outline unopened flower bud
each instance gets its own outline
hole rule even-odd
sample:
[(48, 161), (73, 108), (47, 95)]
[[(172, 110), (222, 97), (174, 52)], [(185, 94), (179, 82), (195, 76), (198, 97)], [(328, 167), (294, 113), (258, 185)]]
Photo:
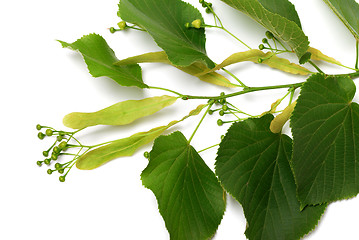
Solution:
[(125, 21), (122, 21), (117, 24), (120, 30), (122, 30), (126, 29), (127, 25)]
[(197, 28), (197, 29), (201, 28), (202, 22), (200, 19), (197, 19), (195, 20), (191, 23), (192, 27)]

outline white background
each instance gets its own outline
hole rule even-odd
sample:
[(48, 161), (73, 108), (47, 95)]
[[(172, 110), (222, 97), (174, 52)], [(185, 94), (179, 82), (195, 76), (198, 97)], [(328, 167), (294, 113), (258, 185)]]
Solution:
[[(123, 100), (166, 94), (165, 92), (122, 87), (107, 78), (92, 78), (79, 54), (62, 48), (56, 39), (72, 42), (84, 35), (94, 32), (102, 35), (115, 51), (119, 59), (147, 52), (160, 50), (146, 33), (133, 31), (110, 34), (106, 28), (116, 25), (119, 20), (116, 16), (118, 1), (68, 0), (56, 1), (34, 0), (30, 1), (1, 1), (0, 6), (0, 70), (0, 96), (1, 116), (0, 157), (1, 161), (0, 184), (0, 239), (10, 240), (25, 239), (84, 239), (88, 240), (97, 239), (169, 239), (164, 223), (157, 209), (157, 202), (151, 191), (143, 187), (139, 175), (148, 163), (141, 153), (152, 148), (149, 144), (132, 157), (119, 159), (93, 171), (82, 171), (74, 169), (70, 172), (65, 183), (59, 183), (57, 174), (46, 175), (46, 167), (38, 168), (35, 161), (43, 160), (42, 153), (52, 142), (37, 140), (35, 126), (38, 122), (59, 129), (65, 129), (62, 125), (62, 116), (73, 111), (94, 111)], [(350, 66), (354, 66), (355, 52), (355, 41), (348, 31), (321, 0), (292, 0), (300, 16), (304, 30), (314, 47)], [(358, 221), (359, 215), (359, 198), (330, 204), (317, 229), (304, 239), (310, 240), (335, 239), (359, 239)], [(178, 101), (175, 105), (130, 126), (120, 127), (94, 127), (79, 135), (84, 144), (92, 144), (128, 136), (139, 131), (144, 131), (182, 117), (201, 101)], [(159, 64), (147, 65), (143, 64), (145, 83), (155, 86), (163, 86), (186, 94), (205, 95), (219, 94), (224, 89), (204, 83), (171, 67)], [(213, 4), (224, 25), (244, 41), (254, 48), (259, 45), (264, 35), (265, 30), (246, 16), (215, 0)], [(294, 76), (251, 63), (245, 63), (229, 67), (241, 80), (251, 86), (282, 84), (304, 81), (306, 77)], [(227, 210), (214, 240), (245, 239), (244, 232), (246, 223), (241, 206), (229, 197)], [(220, 30), (207, 30), (207, 54), (218, 63), (232, 53), (247, 49)], [(284, 94), (285, 90), (279, 90), (247, 95), (231, 100), (239, 107), (253, 114), (258, 114), (269, 109), (271, 103)], [(219, 116), (212, 115), (200, 129), (191, 143), (198, 150), (217, 143), (228, 126), (217, 127), (215, 123)], [(194, 117), (171, 130), (182, 130), (188, 139), (200, 118)], [(201, 154), (209, 166), (213, 169), (216, 148)], [(349, 72), (344, 69), (325, 64), (319, 66), (329, 73)], [(201, 10), (208, 24), (212, 22), (212, 18)], [(189, 1), (199, 8), (197, 1)]]

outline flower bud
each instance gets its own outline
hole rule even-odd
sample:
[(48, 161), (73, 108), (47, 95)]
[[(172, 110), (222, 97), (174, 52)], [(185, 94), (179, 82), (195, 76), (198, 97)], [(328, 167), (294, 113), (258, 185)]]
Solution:
[(57, 146), (56, 145), (53, 149), (53, 152), (57, 154), (60, 153), (61, 149)]
[(51, 158), (53, 160), (57, 160), (58, 159), (58, 155), (54, 153), (52, 153)]
[(112, 27), (110, 28), (109, 29), (110, 33), (115, 33), (116, 31), (117, 30), (113, 27)]
[(61, 149), (63, 149), (67, 146), (67, 142), (66, 141), (62, 141), (59, 145), (58, 147)]
[(45, 138), (45, 134), (41, 132), (38, 133), (38, 138), (41, 140)]
[(266, 31), (266, 33), (265, 34), (268, 39), (273, 39), (274, 37), (274, 36), (270, 31)]
[(62, 165), (60, 163), (56, 163), (55, 165), (55, 169), (58, 170), (62, 168)]
[(223, 121), (220, 119), (217, 120), (217, 125), (220, 126), (224, 125), (223, 124)]
[(60, 176), (59, 179), (60, 182), (65, 182), (66, 178), (65, 180), (65, 176)]
[(197, 29), (201, 28), (202, 22), (200, 19), (197, 19), (195, 20), (191, 23), (192, 27), (197, 28)]
[(126, 22), (124, 21), (122, 21), (117, 24), (120, 30), (125, 30), (127, 26)]
[(53, 131), (51, 129), (47, 129), (45, 132), (46, 136), (52, 136), (53, 135)]

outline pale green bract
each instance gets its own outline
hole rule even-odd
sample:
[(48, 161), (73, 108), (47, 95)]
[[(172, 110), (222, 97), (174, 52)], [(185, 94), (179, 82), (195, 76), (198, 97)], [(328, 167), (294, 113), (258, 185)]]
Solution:
[(74, 112), (69, 114), (65, 116), (63, 120), (63, 124), (68, 127), (75, 129), (80, 129), (92, 126), (99, 125), (125, 125), (131, 123), (136, 120), (143, 117), (151, 115), (168, 106), (172, 105), (179, 97), (176, 97), (164, 95), (164, 96), (153, 97), (147, 98), (140, 100), (129, 100), (117, 103), (101, 110), (94, 112), (88, 113), (78, 112)]
[(151, 142), (160, 135), (166, 130), (172, 126), (192, 116), (198, 115), (206, 105), (200, 105), (195, 109), (193, 110), (187, 115), (180, 120), (172, 121), (167, 125), (154, 128), (146, 132), (137, 133), (129, 137), (113, 141), (103, 146), (94, 149), (83, 155), (78, 159), (76, 163), (76, 167), (82, 170), (91, 170), (97, 168), (110, 161), (120, 157), (131, 156), (141, 147)]
[(270, 125), (270, 128), (271, 132), (276, 133), (280, 133), (282, 130), (284, 125), (289, 119), (295, 107), (296, 103), (296, 101), (289, 105), (279, 114), (273, 119)]
[(309, 45), (308, 37), (304, 34), (300, 27), (297, 23), (287, 19), (287, 18), (280, 15), (267, 9), (257, 0), (221, 0), (226, 3), (249, 16), (259, 23), (281, 40), (290, 46), (293, 51), (295, 52), (299, 59), (307, 52)]
[(225, 208), (225, 194), (216, 176), (203, 160), (194, 148), (190, 145), (181, 132), (175, 132), (170, 135), (157, 138), (150, 153), (149, 164), (141, 174), (141, 178), (144, 186), (150, 189), (156, 195), (159, 210), (165, 222), (171, 240), (182, 240), (186, 239), (201, 240), (206, 240), (214, 235), (223, 216)]
[(319, 50), (315, 48), (309, 47), (308, 52), (312, 53), (311, 54), (311, 59), (314, 60), (318, 60), (323, 61), (334, 64), (338, 65), (342, 65), (341, 62), (340, 62), (337, 60), (324, 54)]
[[(211, 70), (204, 64), (200, 62), (196, 62), (186, 67), (182, 67), (174, 65), (169, 61), (167, 56), (165, 52), (161, 51), (162, 52), (152, 52), (124, 59), (117, 62), (115, 64), (120, 66), (123, 65), (142, 63), (164, 63), (172, 65), (182, 71), (194, 76), (198, 77), (202, 81), (220, 86), (227, 87), (237, 87), (237, 85), (232, 84), (228, 79), (221, 75), (215, 72), (209, 72)], [(201, 74), (205, 72), (208, 72), (207, 74)]]
[(199, 11), (191, 5), (180, 0), (121, 0), (119, 7), (119, 16), (125, 21), (136, 24), (142, 27), (152, 36), (155, 41), (166, 53), (170, 61), (177, 66), (188, 66), (196, 62), (202, 62), (210, 68), (214, 68), (214, 64), (206, 54), (205, 45), (206, 40), (205, 36), (205, 32), (203, 28), (186, 28), (184, 24), (189, 23), (199, 18), (203, 24), (204, 21)]
[(268, 66), (288, 73), (302, 75), (306, 76), (312, 72), (301, 66), (291, 62), (287, 59), (278, 57), (274, 53), (270, 52), (264, 53), (263, 51), (256, 49), (252, 49), (247, 51), (235, 53), (225, 59), (222, 63), (218, 64), (215, 68), (205, 71), (201, 73), (197, 74), (197, 76), (201, 76), (223, 68), (229, 65), (242, 62), (249, 61), (256, 63), (258, 63), (258, 58), (262, 59), (262, 63)]

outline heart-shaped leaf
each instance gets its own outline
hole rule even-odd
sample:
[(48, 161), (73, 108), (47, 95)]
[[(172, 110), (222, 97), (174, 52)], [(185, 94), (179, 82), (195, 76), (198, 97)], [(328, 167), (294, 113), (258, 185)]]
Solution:
[(206, 54), (205, 45), (205, 33), (203, 28), (186, 28), (186, 24), (198, 19), (200, 19), (203, 24), (203, 19), (199, 11), (191, 5), (180, 0), (121, 0), (119, 6), (119, 14), (123, 20), (132, 23), (139, 25), (145, 29), (153, 38), (158, 45), (160, 47), (165, 51), (169, 59), (174, 65), (183, 66), (187, 66), (199, 61), (204, 63), (210, 68), (214, 68), (214, 63), (210, 60)]
[(91, 34), (82, 37), (73, 43), (67, 43), (59, 40), (63, 47), (67, 47), (74, 50), (78, 50), (82, 55), (85, 61), (92, 76), (97, 77), (105, 76), (111, 78), (119, 84), (123, 86), (135, 86), (141, 88), (147, 88), (148, 86), (143, 83), (141, 69), (139, 65), (135, 64), (123, 66), (116, 66), (112, 64), (118, 61), (112, 49), (108, 45), (104, 39), (99, 35), (95, 34)]
[(142, 182), (147, 188), (151, 189), (156, 196), (158, 202), (159, 210), (164, 220), (170, 235), (171, 240), (182, 240), (186, 239), (197, 240), (204, 240), (212, 237), (221, 221), (225, 208), (225, 194), (216, 176), (205, 163), (197, 152), (188, 142), (181, 132), (176, 132), (167, 136), (161, 136), (156, 139), (152, 150), (150, 153), (149, 164), (141, 175)]
[(348, 77), (326, 77), (323, 75), (318, 74), (311, 76), (303, 86), (295, 108), (291, 118), (291, 124), (293, 135), (293, 153), (292, 164), (297, 186), (298, 197), (303, 206), (338, 200), (352, 197), (358, 194), (359, 188), (359, 105), (352, 102), (355, 92), (356, 87), (352, 80)]
[(287, 17), (279, 15), (285, 11), (274, 10), (276, 9), (269, 6), (279, 6), (279, 4), (273, 3), (279, 1), (271, 1), (245, 0), (221, 0), (224, 2), (237, 9), (238, 10), (243, 12), (252, 18), (263, 26), (268, 30), (274, 34), (278, 38), (290, 46), (294, 52), (295, 52), (299, 59), (307, 52), (309, 45), (308, 38), (303, 32), (299, 25), (295, 22), (286, 18)]
[(323, 0), (333, 11), (340, 19), (345, 25), (357, 40), (358, 42), (359, 40), (359, 4), (354, 0)]
[(272, 115), (268, 114), (258, 119), (248, 119), (244, 121), (233, 124), (228, 131), (220, 145), (216, 162), (216, 173), (225, 189), (229, 193), (240, 202), (243, 207), (248, 224), (245, 234), (249, 240), (288, 239), (298, 239), (313, 229), (317, 224), (327, 205), (321, 205), (308, 207), (300, 212), (300, 204), (296, 196), (296, 186), (289, 162), (292, 151), (292, 140), (286, 135), (272, 133), (269, 128), (270, 124), (273, 119)]

